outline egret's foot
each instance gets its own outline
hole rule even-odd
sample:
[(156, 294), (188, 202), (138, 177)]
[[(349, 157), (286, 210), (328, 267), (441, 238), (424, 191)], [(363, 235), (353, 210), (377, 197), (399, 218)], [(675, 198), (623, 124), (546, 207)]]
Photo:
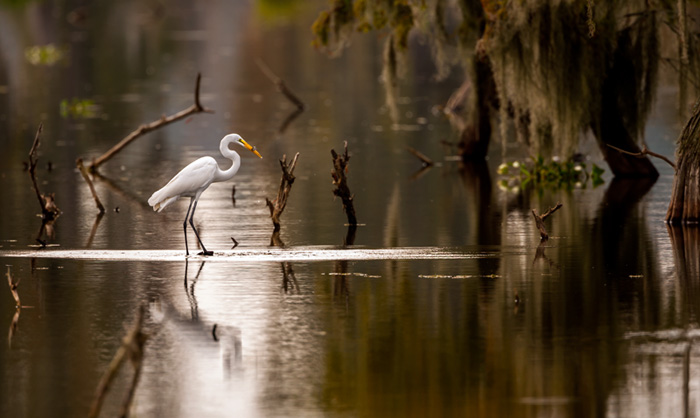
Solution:
[(207, 256), (213, 256), (213, 251), (203, 251), (199, 253), (198, 254), (198, 255)]
[(231, 249), (235, 249), (239, 244), (235, 238), (233, 237), (231, 237), (232, 241), (234, 244)]

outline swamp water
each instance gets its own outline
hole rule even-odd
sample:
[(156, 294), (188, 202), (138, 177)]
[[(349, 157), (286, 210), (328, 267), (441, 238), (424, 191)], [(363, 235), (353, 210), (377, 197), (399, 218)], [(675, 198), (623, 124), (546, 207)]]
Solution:
[[(512, 150), (493, 145), (487, 164), (463, 167), (449, 160), (417, 175), (421, 164), (405, 150), (409, 145), (440, 161), (445, 152), (439, 140), (455, 140), (449, 124), (430, 110), (444, 102), (457, 82), (431, 82), (433, 68), (417, 63), (402, 91), (400, 125), (391, 124), (379, 83), (381, 46), (372, 36), (358, 37), (342, 57), (332, 60), (309, 47), (309, 25), (318, 10), (301, 4), (287, 16), (272, 18), (257, 3), (233, 2), (212, 10), (196, 5), (169, 6), (166, 14), (133, 1), (109, 10), (90, 9), (86, 22), (69, 23), (63, 17), (71, 11), (42, 4), (0, 9), (0, 258), (3, 275), (10, 265), (23, 306), (18, 312), (9, 290), (0, 293), (0, 327), (7, 327), (7, 342), (0, 345), (0, 416), (86, 416), (99, 381), (141, 306), (146, 306), (145, 332), (149, 335), (132, 413), (142, 416), (544, 416), (696, 416), (698, 408), (700, 286), (697, 267), (700, 245), (695, 229), (669, 229), (663, 222), (674, 172), (655, 161), (662, 176), (655, 182), (611, 180), (597, 187), (519, 192), (499, 189), (496, 167)], [(188, 202), (182, 201), (158, 215), (146, 203), (148, 196), (187, 163), (203, 155), (218, 157), (218, 140), (233, 130), (261, 150), (264, 160), (243, 153), (243, 166), (233, 181), (211, 185), (200, 200), (195, 221), (213, 258), (184, 257), (182, 222)], [(190, 106), (196, 73), (202, 71), (201, 101), (215, 114), (200, 114), (139, 139), (103, 166), (95, 186), (108, 212), (99, 218), (88, 188), (74, 167), (75, 158), (93, 159), (141, 124)], [(645, 134), (651, 150), (670, 156), (682, 123), (675, 110), (678, 96), (672, 86), (662, 85)], [(350, 247), (340, 201), (332, 197), (330, 148), (341, 150), (347, 140), (351, 154), (349, 180), (361, 224)], [(264, 198), (276, 196), (280, 175), (278, 158), (300, 152), (296, 178), (282, 221), (283, 249), (269, 247), (272, 228)], [(43, 232), (29, 175), (22, 170), (39, 121), (45, 122), (37, 172), (40, 190), (55, 193), (62, 215)], [(277, 130), (293, 109), (254, 63), (259, 57), (309, 105), (281, 136)], [(127, 366), (111, 389), (103, 407), (106, 416), (117, 414), (132, 374)], [(51, 43), (67, 56), (54, 65), (32, 65), (24, 50)], [(529, 209), (544, 210), (560, 201), (564, 206), (546, 221), (552, 239), (542, 246)], [(61, 101), (91, 104), (91, 114), (61, 116)], [(49, 247), (36, 249), (38, 235)], [(232, 250), (232, 236), (241, 244)]]

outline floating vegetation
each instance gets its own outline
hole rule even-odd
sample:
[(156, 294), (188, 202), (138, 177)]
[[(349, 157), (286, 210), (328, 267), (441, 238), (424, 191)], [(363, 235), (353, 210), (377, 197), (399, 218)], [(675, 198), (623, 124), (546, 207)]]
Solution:
[(537, 188), (550, 188), (554, 189), (565, 188), (584, 188), (589, 180), (594, 188), (604, 183), (602, 176), (604, 169), (592, 162), (590, 166), (584, 162), (569, 160), (565, 162), (560, 162), (554, 158), (546, 162), (543, 157), (539, 156), (533, 160), (524, 162), (516, 161), (504, 163), (499, 166), (497, 171), (499, 175), (506, 177), (499, 182), (499, 187), (504, 190), (512, 190), (516, 191), (531, 185)]
[(60, 103), (60, 113), (63, 118), (71, 117), (74, 118), (94, 118), (99, 108), (92, 99), (86, 99), (72, 98), (71, 100), (63, 99)]
[(33, 46), (25, 49), (25, 56), (28, 62), (33, 65), (39, 65), (52, 66), (64, 58), (65, 54), (64, 50), (57, 48), (53, 43), (41, 46)]

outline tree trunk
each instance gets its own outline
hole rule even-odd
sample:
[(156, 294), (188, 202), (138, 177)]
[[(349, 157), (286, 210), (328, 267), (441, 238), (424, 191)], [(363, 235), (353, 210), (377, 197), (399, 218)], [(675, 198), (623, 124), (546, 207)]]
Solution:
[(601, 112), (598, 126), (593, 126), (597, 142), (603, 155), (613, 174), (617, 177), (642, 177), (655, 178), (659, 175), (657, 170), (648, 158), (641, 158), (624, 154), (606, 145), (610, 145), (637, 154), (641, 149), (625, 126), (622, 115), (618, 108), (617, 90), (608, 84), (612, 84), (607, 81), (603, 84), (602, 105)]
[(665, 220), (671, 224), (680, 224), (697, 223), (700, 219), (700, 101), (695, 104), (690, 118), (683, 130), (679, 139), (677, 163), (677, 170), (674, 177), (671, 199)]
[(483, 161), (487, 154), (492, 131), (491, 120), (491, 106), (496, 97), (495, 83), (489, 58), (485, 53), (477, 51), (474, 58), (473, 67), (474, 93), (472, 102), (469, 106), (469, 113), (467, 124), (461, 134), (461, 139), (459, 145), (459, 153), (464, 161)]

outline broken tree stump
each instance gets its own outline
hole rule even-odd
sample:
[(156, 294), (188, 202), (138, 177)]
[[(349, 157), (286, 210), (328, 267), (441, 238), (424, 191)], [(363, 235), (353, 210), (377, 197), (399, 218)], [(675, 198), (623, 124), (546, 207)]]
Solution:
[(544, 220), (553, 213), (557, 210), (562, 207), (562, 203), (557, 203), (555, 207), (549, 209), (544, 213), (542, 215), (538, 215), (535, 209), (532, 209), (532, 213), (535, 219), (536, 225), (540, 233), (542, 241), (547, 241), (549, 237), (544, 224)]
[(333, 191), (334, 196), (340, 197), (342, 201), (344, 210), (347, 216), (349, 225), (357, 225), (357, 221), (353, 201), (354, 197), (351, 193), (347, 184), (346, 172), (348, 171), (348, 164), (349, 158), (347, 144), (347, 140), (344, 143), (344, 153), (340, 155), (336, 153), (334, 149), (331, 150), (331, 154), (333, 159), (333, 169), (331, 173), (333, 179), (333, 183), (336, 187)]
[(175, 114), (168, 116), (163, 115), (160, 119), (147, 124), (143, 124), (102, 155), (93, 161), (89, 167), (89, 172), (96, 172), (99, 167), (140, 136), (169, 124), (185, 118), (190, 115), (203, 112), (208, 113), (214, 113), (214, 111), (201, 105), (199, 95), (201, 78), (201, 74), (197, 74), (194, 96), (194, 103), (189, 107)]
[(296, 166), (299, 155), (298, 151), (291, 162), (288, 164), (286, 155), (283, 155), (282, 159), (279, 160), (282, 171), (282, 176), (279, 189), (276, 198), (271, 201), (266, 197), (266, 203), (270, 211), (270, 216), (274, 226), (274, 232), (278, 232), (280, 229), (280, 217), (286, 206), (290, 191), (295, 178), (293, 174)]

